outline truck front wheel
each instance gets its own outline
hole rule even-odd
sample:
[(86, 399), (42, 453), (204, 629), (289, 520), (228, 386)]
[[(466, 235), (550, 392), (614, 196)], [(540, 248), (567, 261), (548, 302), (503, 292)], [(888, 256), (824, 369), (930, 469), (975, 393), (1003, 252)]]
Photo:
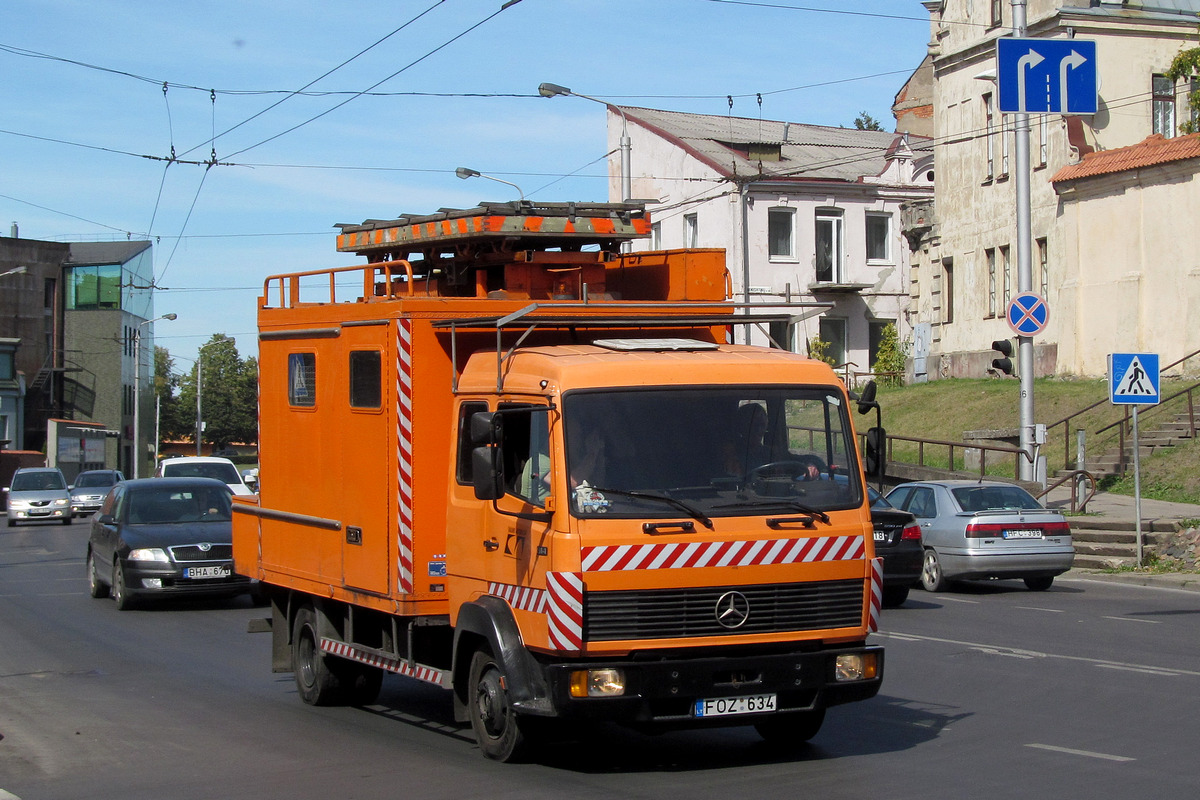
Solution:
[(473, 732), (484, 756), (493, 760), (504, 762), (521, 760), (527, 752), (528, 742), (521, 728), (520, 719), (513, 709), (506, 688), (505, 674), (499, 662), (486, 650), (478, 650), (473, 655), (470, 667), (469, 689), (471, 693), (468, 705)]
[(343, 696), (341, 682), (336, 674), (330, 669), (325, 655), (320, 649), (320, 641), (317, 629), (315, 612), (310, 608), (301, 608), (296, 614), (292, 629), (292, 664), (298, 693), (304, 702), (311, 705), (335, 705), (341, 703)]

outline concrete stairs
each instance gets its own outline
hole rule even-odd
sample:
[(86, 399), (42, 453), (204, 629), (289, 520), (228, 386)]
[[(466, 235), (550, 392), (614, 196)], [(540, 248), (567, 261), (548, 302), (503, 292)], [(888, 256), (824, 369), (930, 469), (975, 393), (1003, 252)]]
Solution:
[[(1151, 428), (1143, 427), (1139, 432), (1139, 456), (1144, 459), (1165, 448), (1171, 448), (1192, 438), (1192, 426), (1189, 422), (1189, 414), (1185, 412), (1175, 414)], [(1087, 459), (1085, 468), (1098, 479), (1120, 474), (1120, 446), (1112, 448), (1098, 457)], [(1127, 468), (1132, 462), (1134, 448), (1131, 441), (1126, 441), (1125, 446), (1125, 456)], [(1200, 430), (1200, 411), (1196, 411), (1194, 426)], [(1067, 470), (1058, 470), (1056, 478), (1068, 474)]]
[[(1105, 569), (1124, 566), (1137, 566), (1136, 526), (1133, 521), (1108, 520), (1085, 516), (1068, 517), (1076, 553), (1074, 567), (1085, 569)], [(1171, 520), (1142, 520), (1143, 544), (1143, 562), (1167, 542), (1171, 534), (1175, 533), (1179, 525)]]

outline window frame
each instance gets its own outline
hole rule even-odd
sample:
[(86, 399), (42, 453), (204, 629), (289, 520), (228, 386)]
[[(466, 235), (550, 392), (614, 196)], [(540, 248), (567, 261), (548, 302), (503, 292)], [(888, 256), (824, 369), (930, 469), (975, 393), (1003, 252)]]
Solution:
[(995, 248), (985, 248), (984, 254), (988, 277), (988, 318), (994, 318), (997, 314), (997, 271), (996, 252)]
[[(286, 389), (289, 408), (293, 410), (312, 410), (316, 408), (317, 386), (317, 360), (315, 351), (292, 351), (287, 354), (287, 385)], [(297, 368), (304, 369), (303, 378), (312, 382), (305, 390), (309, 397), (306, 402), (297, 402), (296, 387)]]
[[(785, 206), (775, 206), (767, 209), (767, 239), (768, 259), (772, 262), (797, 262), (797, 242), (796, 209)], [(786, 220), (787, 227), (786, 238), (787, 252), (775, 252), (776, 237), (774, 220)]]
[(1151, 126), (1153, 134), (1161, 134), (1167, 138), (1173, 138), (1176, 134), (1175, 83), (1165, 75), (1156, 73), (1152, 75), (1151, 102)]
[[(379, 348), (351, 349), (347, 354), (347, 383), (349, 407), (354, 411), (363, 412), (381, 411), (383, 404), (383, 375), (382, 371), (383, 355)], [(358, 364), (362, 359), (355, 356), (374, 356), (373, 372), (374, 382), (373, 388), (365, 385), (365, 380), (373, 376), (368, 372), (362, 372)], [(374, 388), (374, 393), (361, 394), (361, 390)], [(371, 399), (375, 402), (368, 404)]]
[(698, 247), (698, 214), (694, 212), (683, 215), (683, 236), (685, 248), (694, 248)]
[[(874, 211), (866, 211), (864, 217), (864, 243), (866, 250), (866, 259), (868, 264), (891, 264), (893, 260), (892, 235), (892, 214), (888, 212)], [(873, 256), (871, 250), (871, 229), (873, 221), (883, 223), (883, 234), (881, 240), (883, 251), (883, 256)]]
[[(844, 245), (844, 215), (842, 209), (829, 207), (824, 207), (815, 209), (814, 216), (814, 274), (818, 283), (840, 283), (843, 279)], [(829, 271), (830, 275), (829, 280), (822, 280), (821, 276), (822, 270), (819, 264), (820, 254), (818, 248), (821, 242), (822, 237), (820, 232), (822, 223), (830, 223), (831, 230), (830, 239), (831, 247)]]

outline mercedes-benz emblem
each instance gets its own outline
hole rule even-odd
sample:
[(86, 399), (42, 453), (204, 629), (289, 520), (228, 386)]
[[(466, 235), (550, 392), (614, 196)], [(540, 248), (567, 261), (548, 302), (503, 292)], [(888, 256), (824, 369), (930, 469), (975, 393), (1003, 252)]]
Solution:
[(730, 629), (738, 628), (746, 622), (749, 616), (750, 608), (748, 600), (740, 591), (729, 591), (722, 595), (715, 604), (715, 617), (718, 623), (723, 627)]
[(203, 552), (207, 552), (211, 550), (212, 544), (205, 542), (198, 544), (198, 548)]

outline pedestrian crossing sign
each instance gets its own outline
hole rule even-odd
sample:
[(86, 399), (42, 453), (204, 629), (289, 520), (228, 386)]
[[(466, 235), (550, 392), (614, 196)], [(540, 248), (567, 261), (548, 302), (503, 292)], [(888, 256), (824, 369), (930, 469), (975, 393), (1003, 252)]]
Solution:
[(1115, 353), (1109, 355), (1109, 371), (1110, 401), (1114, 404), (1154, 405), (1159, 403), (1160, 385), (1159, 358), (1158, 354), (1136, 353)]

